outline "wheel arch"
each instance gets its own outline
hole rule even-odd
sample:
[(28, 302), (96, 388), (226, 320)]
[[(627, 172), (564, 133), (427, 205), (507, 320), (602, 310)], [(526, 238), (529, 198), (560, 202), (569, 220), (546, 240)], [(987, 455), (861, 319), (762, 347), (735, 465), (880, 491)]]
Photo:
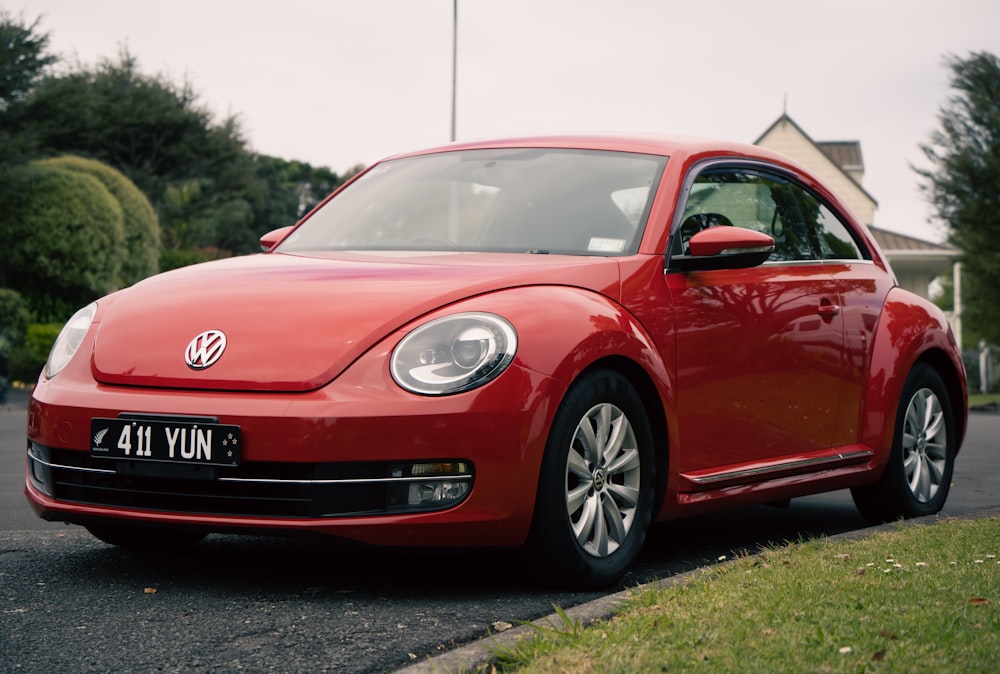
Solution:
[(936, 370), (944, 382), (951, 400), (956, 432), (956, 442), (960, 446), (964, 436), (967, 420), (967, 398), (965, 370), (954, 336), (943, 312), (930, 302), (914, 294), (897, 287), (886, 298), (873, 341), (873, 347), (863, 410), (862, 441), (879, 453), (878, 463), (885, 464), (892, 444), (899, 401), (907, 376), (918, 363), (925, 362)]
[(914, 364), (925, 362), (937, 371), (944, 383), (950, 399), (955, 426), (956, 451), (960, 448), (964, 439), (967, 425), (967, 388), (964, 370), (960, 372), (952, 360), (942, 349), (930, 349), (922, 354)]
[[(893, 419), (894, 442), (877, 481), (851, 487), (853, 501), (864, 518), (873, 523), (891, 522), (901, 518), (924, 517), (939, 512), (946, 501), (952, 483), (955, 458), (960, 445), (963, 425), (962, 414), (954, 412), (961, 400), (951, 401), (954, 382), (949, 383), (947, 373), (947, 354), (942, 354), (946, 360), (945, 365), (933, 362), (941, 356), (930, 350), (917, 359), (906, 375), (905, 383)], [(936, 410), (950, 415), (951, 419), (942, 424)]]
[[(654, 520), (666, 494), (671, 415), (675, 399), (674, 376), (669, 361), (642, 323), (624, 307), (607, 296), (584, 289), (559, 286), (535, 286), (507, 290), (502, 293), (473, 299), (464, 306), (504, 315), (522, 334), (515, 363), (550, 378), (554, 383), (551, 405), (546, 412), (549, 425), (574, 384), (596, 369), (610, 369), (625, 377), (638, 393), (653, 435), (654, 447)], [(540, 325), (559, 325), (559, 330), (537, 330)], [(543, 458), (540, 454), (537, 461), (540, 467)]]

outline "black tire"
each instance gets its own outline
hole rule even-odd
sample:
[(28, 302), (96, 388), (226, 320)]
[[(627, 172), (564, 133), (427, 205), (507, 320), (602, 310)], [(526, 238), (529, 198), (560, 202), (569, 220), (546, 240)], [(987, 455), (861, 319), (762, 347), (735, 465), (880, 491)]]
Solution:
[(888, 463), (880, 480), (871, 486), (852, 488), (852, 496), (859, 511), (867, 520), (877, 523), (931, 515), (941, 510), (947, 498), (952, 478), (956, 449), (955, 420), (947, 389), (937, 371), (926, 363), (918, 363), (909, 374), (904, 384), (898, 407), (892, 447)]
[(108, 523), (86, 525), (86, 529), (95, 537), (108, 544), (127, 549), (146, 551), (165, 552), (178, 551), (194, 546), (205, 538), (206, 534), (202, 532), (152, 527), (130, 524)]
[(542, 582), (577, 589), (598, 589), (619, 582), (642, 549), (651, 518), (654, 499), (655, 472), (652, 432), (641, 399), (633, 386), (622, 375), (610, 370), (599, 370), (586, 374), (571, 387), (554, 418), (541, 467), (532, 529), (526, 549), (532, 577)]

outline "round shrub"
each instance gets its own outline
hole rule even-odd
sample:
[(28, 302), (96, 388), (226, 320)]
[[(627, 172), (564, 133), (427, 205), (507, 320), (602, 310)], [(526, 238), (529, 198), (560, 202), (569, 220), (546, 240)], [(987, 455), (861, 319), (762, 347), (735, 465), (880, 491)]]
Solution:
[(146, 196), (123, 174), (108, 165), (98, 161), (76, 156), (62, 156), (35, 162), (39, 166), (83, 173), (98, 179), (118, 202), (123, 214), (123, 222), (127, 254), (122, 263), (120, 288), (129, 285), (159, 272), (160, 230), (156, 213)]
[(100, 180), (86, 173), (48, 166), (41, 162), (33, 162), (12, 172), (9, 183), (11, 188), (3, 196), (0, 205), (0, 237), (6, 244), (0, 248), (0, 285), (18, 291), (34, 314), (35, 321), (63, 322), (77, 309), (94, 299), (121, 287), (123, 262), (127, 255), (123, 210), (119, 202)]

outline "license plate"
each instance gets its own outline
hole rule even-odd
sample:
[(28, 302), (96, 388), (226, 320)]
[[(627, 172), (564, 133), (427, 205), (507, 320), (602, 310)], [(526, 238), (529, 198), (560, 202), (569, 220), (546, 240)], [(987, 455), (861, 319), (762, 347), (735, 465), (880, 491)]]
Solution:
[(241, 435), (239, 426), (214, 423), (213, 420), (136, 417), (93, 418), (91, 422), (91, 456), (98, 457), (120, 459), (208, 465), (238, 466), (241, 456)]

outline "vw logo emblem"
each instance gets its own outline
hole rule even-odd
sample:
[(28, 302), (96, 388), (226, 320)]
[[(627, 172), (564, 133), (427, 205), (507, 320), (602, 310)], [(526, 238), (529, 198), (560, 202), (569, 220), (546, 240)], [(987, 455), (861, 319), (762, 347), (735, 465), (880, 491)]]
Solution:
[(602, 492), (606, 485), (607, 477), (604, 468), (597, 468), (593, 474), (593, 483), (595, 491)]
[(200, 370), (208, 368), (220, 359), (227, 345), (227, 340), (225, 334), (218, 330), (208, 330), (197, 335), (187, 346), (185, 354), (185, 362), (191, 369)]

